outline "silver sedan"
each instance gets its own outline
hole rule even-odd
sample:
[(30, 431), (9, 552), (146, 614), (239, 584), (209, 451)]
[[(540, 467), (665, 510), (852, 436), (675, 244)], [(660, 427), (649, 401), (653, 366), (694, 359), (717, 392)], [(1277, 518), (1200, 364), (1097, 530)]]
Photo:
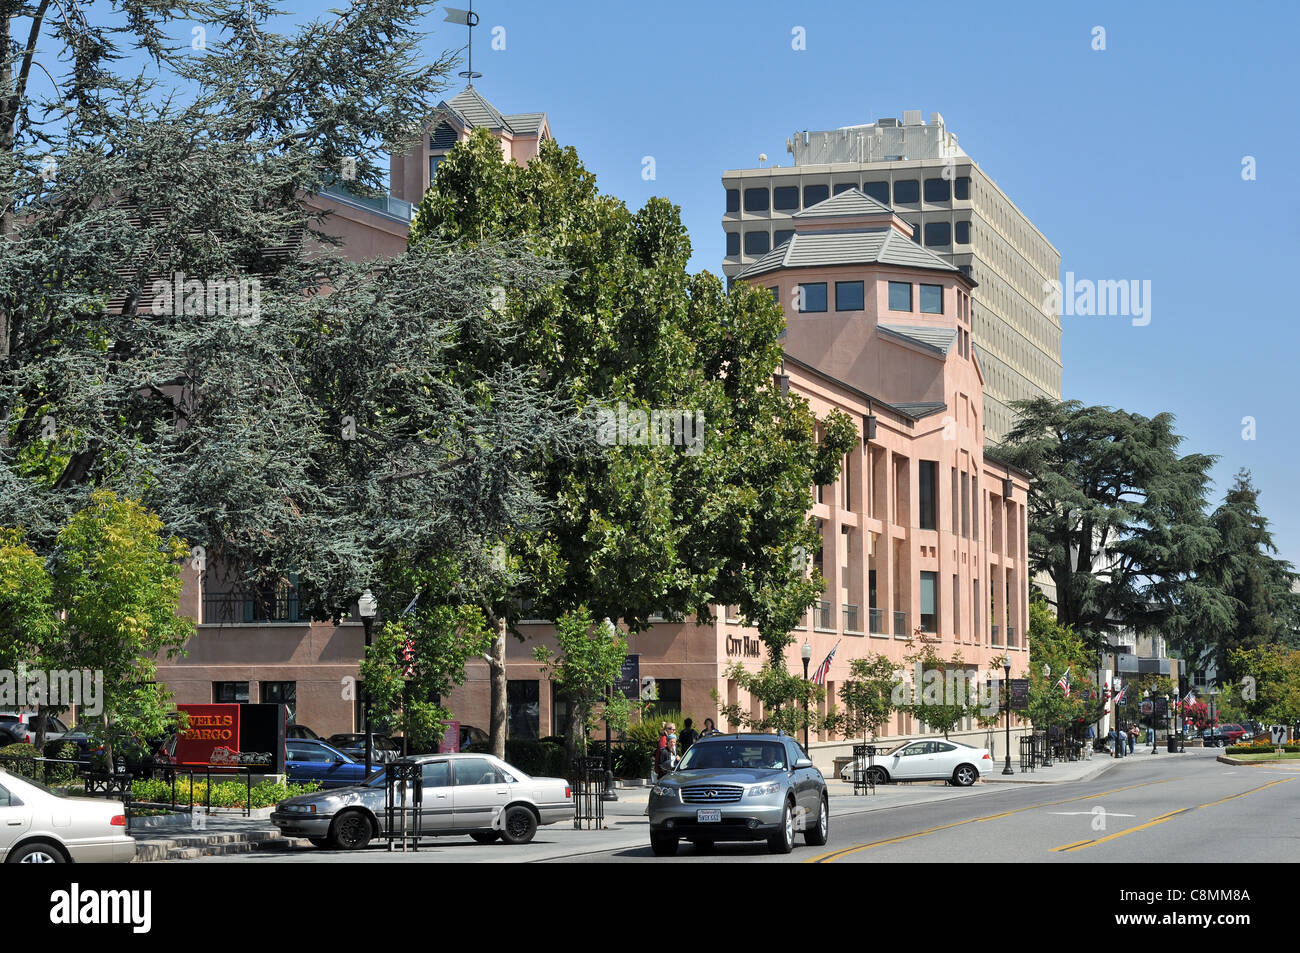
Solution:
[[(574, 811), (569, 784), (564, 779), (531, 777), (507, 763), (487, 754), (465, 754), (424, 755), (403, 761), (419, 766), (421, 777), (420, 827), (422, 836), (467, 836), (482, 844), (500, 840), (510, 844), (525, 844), (532, 839), (538, 826), (573, 819)], [(384, 769), (369, 776), (362, 784), (292, 797), (278, 804), (270, 819), (286, 836), (307, 837), (314, 846), (358, 850), (386, 831), (386, 785)], [(395, 793), (400, 797), (405, 793), (399, 784)]]
[(45, 786), (0, 769), (0, 860), (11, 863), (130, 862), (135, 858), (135, 842), (126, 832), (125, 810), (122, 802), (102, 799), (63, 797)]

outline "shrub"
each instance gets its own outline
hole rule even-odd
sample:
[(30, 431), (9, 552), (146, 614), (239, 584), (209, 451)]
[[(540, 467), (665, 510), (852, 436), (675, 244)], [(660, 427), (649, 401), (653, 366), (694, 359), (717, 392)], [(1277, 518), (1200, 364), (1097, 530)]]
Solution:
[(533, 776), (554, 777), (564, 777), (564, 747), (553, 742), (530, 739), (507, 739), (505, 745), (505, 760), (526, 774)]
[[(319, 790), (321, 786), (318, 782), (278, 784), (269, 780), (263, 780), (252, 787), (250, 802), (245, 782), (232, 780), (212, 783), (210, 806), (217, 808), (241, 808), (248, 806), (254, 809), (270, 807), (290, 797)], [(132, 799), (137, 802), (171, 804), (173, 785), (160, 778), (132, 782)], [(177, 774), (175, 786), (176, 806), (190, 806), (191, 789), (189, 777)], [(193, 805), (204, 805), (208, 803), (207, 781), (195, 778), (193, 785)]]
[[(13, 774), (43, 783), (44, 775), (43, 765), (38, 762), (28, 761), (20, 761), (0, 760), (0, 764)], [(17, 743), (0, 748), (0, 759), (35, 759), (41, 757), (41, 752), (33, 745), (25, 743)]]

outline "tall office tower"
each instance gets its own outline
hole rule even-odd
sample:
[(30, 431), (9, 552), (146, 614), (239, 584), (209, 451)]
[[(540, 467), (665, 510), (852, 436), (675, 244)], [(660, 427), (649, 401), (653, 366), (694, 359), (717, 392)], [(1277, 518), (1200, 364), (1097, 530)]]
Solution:
[(790, 237), (795, 213), (853, 187), (891, 208), (914, 228), (914, 239), (975, 279), (973, 337), (984, 373), (985, 439), (999, 441), (1013, 424), (1012, 400), (1036, 397), (1061, 398), (1060, 317), (1044, 311), (1045, 283), (1059, 279), (1060, 253), (972, 158), (963, 152), (937, 112), (925, 123), (919, 110), (867, 124), (826, 131), (796, 133), (787, 143), (793, 166), (728, 170), (722, 176), (727, 201), (722, 221), (726, 239), (723, 273), (730, 279)]

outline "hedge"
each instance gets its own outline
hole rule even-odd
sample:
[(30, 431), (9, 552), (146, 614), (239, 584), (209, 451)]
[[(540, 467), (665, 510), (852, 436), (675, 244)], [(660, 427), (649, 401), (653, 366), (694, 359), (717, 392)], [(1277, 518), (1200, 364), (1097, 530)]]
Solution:
[[(320, 790), (321, 786), (318, 782), (280, 783), (264, 780), (252, 786), (250, 803), (246, 804), (249, 792), (245, 782), (231, 780), (212, 783), (211, 806), (225, 808), (242, 808), (247, 806), (253, 809), (271, 807), (288, 798)], [(161, 779), (137, 780), (132, 783), (132, 800), (140, 802), (168, 804), (172, 802), (173, 784)], [(191, 786), (187, 776), (178, 773), (175, 783), (175, 797), (177, 806), (190, 806)], [(208, 804), (207, 781), (196, 778), (193, 783), (193, 804), (203, 805)]]

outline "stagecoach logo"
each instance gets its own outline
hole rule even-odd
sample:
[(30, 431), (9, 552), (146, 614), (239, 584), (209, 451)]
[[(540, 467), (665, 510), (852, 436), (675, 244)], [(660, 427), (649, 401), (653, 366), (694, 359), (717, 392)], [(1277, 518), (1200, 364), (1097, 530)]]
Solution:
[(150, 890), (81, 890), (78, 883), (73, 882), (68, 890), (56, 890), (51, 895), (50, 923), (60, 925), (95, 925), (126, 924), (131, 926), (134, 933), (148, 933), (151, 928), (151, 906), (152, 896)]

